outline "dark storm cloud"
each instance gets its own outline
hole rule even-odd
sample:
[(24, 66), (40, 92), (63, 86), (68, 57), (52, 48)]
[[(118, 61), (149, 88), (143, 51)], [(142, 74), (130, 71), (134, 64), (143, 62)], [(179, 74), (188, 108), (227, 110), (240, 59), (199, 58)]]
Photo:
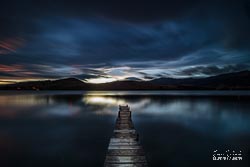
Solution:
[[(123, 68), (119, 69), (119, 74), (135, 77), (142, 77), (147, 78), (183, 75), (195, 75), (199, 73), (203, 75), (213, 75), (228, 71), (231, 72), (250, 68), (241, 64), (250, 64), (250, 19), (249, 14), (250, 2), (246, 0), (220, 0), (200, 1), (196, 0), (156, 1), (89, 1), (43, 0), (33, 1), (29, 0), (15, 1), (3, 1), (0, 10), (0, 63), (6, 65), (21, 64), (25, 70), (18, 73), (18, 76), (50, 78), (56, 78), (66, 76), (74, 76), (83, 79), (100, 77), (106, 77), (113, 74), (112, 70), (117, 71), (114, 67), (131, 67), (131, 69)], [(5, 71), (1, 76), (13, 75), (14, 71)]]
[[(116, 62), (128, 60), (133, 61), (147, 60), (149, 61), (153, 59), (164, 60), (175, 60), (193, 52), (210, 43), (216, 37), (212, 36), (217, 33), (203, 31), (186, 21), (181, 22), (166, 22), (160, 23), (161, 28), (155, 26), (155, 24), (151, 25), (138, 25), (122, 23), (118, 25), (110, 23), (109, 21), (101, 21), (97, 19), (82, 20), (76, 19), (50, 18), (51, 19), (42, 20), (37, 23), (41, 29), (40, 33), (36, 35), (34, 39), (30, 41), (27, 47), (19, 50), (19, 55), (14, 55), (13, 58), (19, 59), (20, 55), (24, 55), (27, 59), (20, 60), (24, 62), (34, 61), (38, 63), (48, 62), (49, 60), (55, 63), (75, 63), (79, 62), (89, 63)], [(204, 23), (206, 30), (208, 31), (212, 29), (210, 23)]]
[(1, 25), (0, 30), (0, 36), (1, 38), (13, 36), (19, 36), (26, 35), (28, 36), (32, 33), (38, 33), (40, 28), (33, 24), (33, 21), (37, 20), (44, 17), (57, 16), (67, 17), (82, 18), (90, 17), (95, 16), (100, 16), (118, 20), (123, 20), (137, 22), (137, 21), (142, 22), (160, 20), (168, 18), (172, 18), (183, 14), (187, 10), (194, 5), (196, 1), (194, 0), (186, 1), (188, 0), (179, 0), (170, 2), (168, 1), (111, 1), (97, 1), (93, 0), (89, 1), (59, 0), (25, 0), (21, 1), (17, 0), (11, 0), (5, 1), (1, 1), (0, 14), (0, 19)]

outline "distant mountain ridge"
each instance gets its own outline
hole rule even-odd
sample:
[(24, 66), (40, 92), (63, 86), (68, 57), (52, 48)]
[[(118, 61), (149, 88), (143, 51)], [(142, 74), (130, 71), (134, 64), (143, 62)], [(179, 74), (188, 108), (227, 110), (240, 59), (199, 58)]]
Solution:
[(52, 80), (41, 81), (23, 82), (14, 84), (2, 85), (0, 87), (1, 90), (250, 90), (250, 71), (240, 71), (242, 72), (237, 72), (218, 75), (205, 78), (187, 78), (183, 79), (167, 78), (160, 78), (148, 81), (143, 81), (137, 78), (132, 77), (121, 81), (117, 81), (108, 83), (96, 84), (87, 83), (75, 78), (68, 78), (51, 81)]
[(149, 81), (150, 83), (164, 85), (170, 85), (174, 84), (181, 85), (190, 85), (188, 84), (199, 86), (208, 86), (222, 84), (234, 86), (232, 85), (241, 85), (250, 86), (250, 71), (239, 71), (241, 72), (228, 73), (215, 76), (208, 77), (204, 78), (186, 78), (182, 79), (168, 78), (160, 78)]

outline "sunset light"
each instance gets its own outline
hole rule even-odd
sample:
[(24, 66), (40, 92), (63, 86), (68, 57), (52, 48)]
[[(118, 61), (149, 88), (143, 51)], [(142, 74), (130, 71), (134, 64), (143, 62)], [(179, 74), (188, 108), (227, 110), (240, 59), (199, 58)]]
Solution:
[(94, 78), (90, 79), (86, 79), (87, 82), (90, 83), (98, 84), (101, 83), (106, 83), (116, 81), (116, 79), (112, 78)]

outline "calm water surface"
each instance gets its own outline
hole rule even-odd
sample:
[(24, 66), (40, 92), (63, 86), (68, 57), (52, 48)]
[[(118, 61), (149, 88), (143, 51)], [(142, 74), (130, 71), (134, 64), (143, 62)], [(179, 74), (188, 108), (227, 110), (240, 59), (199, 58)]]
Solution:
[[(140, 140), (145, 150), (149, 166), (155, 167), (164, 166), (174, 167), (203, 166), (239, 166), (248, 167), (250, 163), (249, 159), (250, 141), (250, 92), (244, 91), (160, 91), (147, 92), (145, 91), (123, 92), (117, 92), (113, 91), (103, 92), (83, 92), (57, 91), (55, 92), (0, 92), (0, 167), (6, 167), (22, 166), (29, 167), (51, 166), (70, 167), (89, 167), (102, 166), (104, 161), (109, 140), (112, 134), (119, 104), (129, 104), (133, 112), (133, 120), (136, 128), (140, 135)], [(243, 161), (231, 162), (219, 161), (212, 161), (213, 150), (218, 150), (222, 152), (228, 149), (238, 151), (242, 151), (243, 157)]]

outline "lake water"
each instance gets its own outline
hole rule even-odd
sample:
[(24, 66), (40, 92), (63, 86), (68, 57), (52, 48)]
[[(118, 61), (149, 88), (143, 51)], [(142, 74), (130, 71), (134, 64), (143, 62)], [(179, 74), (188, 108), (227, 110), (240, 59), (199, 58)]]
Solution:
[[(227, 166), (248, 167), (250, 163), (250, 91), (244, 91), (132, 91), (117, 92), (113, 91), (97, 92), (61, 91), (49, 92), (0, 92), (0, 167), (23, 167), (21, 166), (30, 167), (58, 166), (63, 167), (88, 167), (103, 166), (104, 161), (109, 141), (113, 131), (119, 104), (128, 104), (131, 108), (134, 125), (140, 136), (140, 141), (145, 151), (149, 166), (154, 167), (161, 167), (216, 166), (220, 167)], [(241, 151), (243, 159), (242, 161), (213, 161), (212, 159), (215, 149), (222, 153), (228, 150), (237, 152)]]

